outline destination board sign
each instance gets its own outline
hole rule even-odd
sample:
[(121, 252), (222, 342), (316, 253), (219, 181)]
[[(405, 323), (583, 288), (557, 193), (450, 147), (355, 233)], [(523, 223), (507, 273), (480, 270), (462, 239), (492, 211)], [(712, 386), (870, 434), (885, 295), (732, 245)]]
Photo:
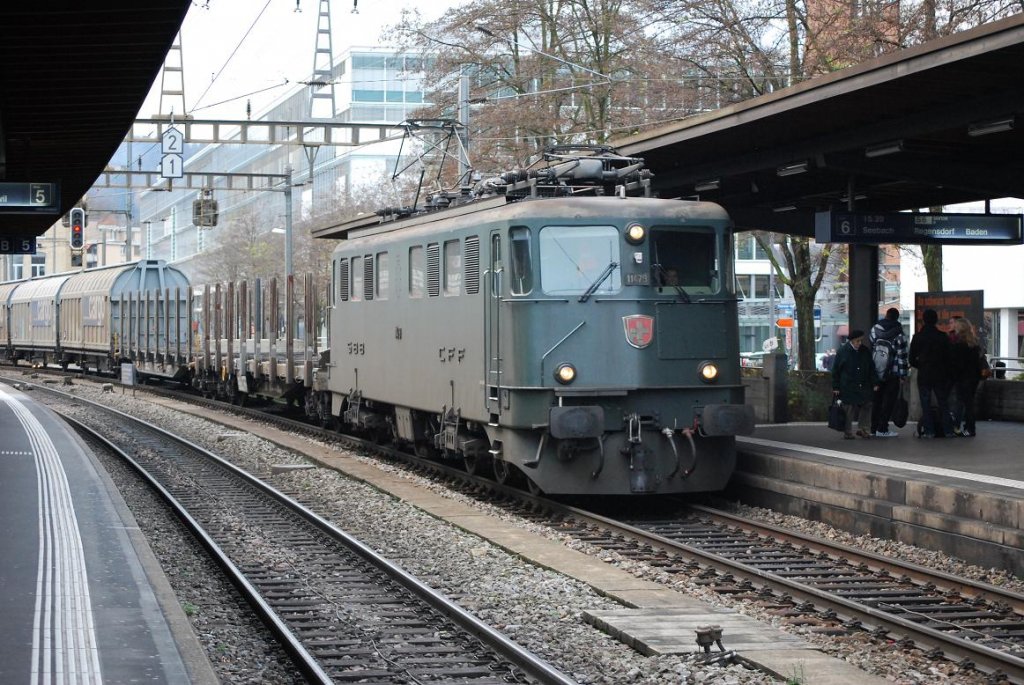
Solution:
[(815, 238), (817, 242), (876, 244), (887, 244), (1006, 245), (1023, 244), (1022, 216), (1018, 214), (920, 213), (820, 212), (816, 215)]
[(58, 213), (60, 201), (59, 187), (56, 183), (10, 182), (0, 182), (0, 213), (34, 213), (39, 212)]

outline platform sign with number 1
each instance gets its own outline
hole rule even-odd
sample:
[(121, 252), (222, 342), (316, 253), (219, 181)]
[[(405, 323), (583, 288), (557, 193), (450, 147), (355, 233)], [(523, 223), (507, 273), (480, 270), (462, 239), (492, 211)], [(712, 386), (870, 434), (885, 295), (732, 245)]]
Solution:
[(183, 163), (182, 156), (177, 154), (166, 154), (161, 159), (161, 176), (164, 178), (183, 178)]

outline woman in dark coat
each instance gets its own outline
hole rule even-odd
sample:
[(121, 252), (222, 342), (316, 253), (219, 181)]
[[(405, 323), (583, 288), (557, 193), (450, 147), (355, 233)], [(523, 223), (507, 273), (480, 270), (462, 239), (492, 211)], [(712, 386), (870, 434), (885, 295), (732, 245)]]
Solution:
[(975, 435), (976, 427), (974, 408), (975, 396), (982, 372), (986, 365), (974, 328), (968, 319), (958, 318), (952, 322), (951, 339), (951, 359), (952, 379), (955, 390), (955, 399), (951, 407), (953, 415), (953, 431), (956, 436), (971, 437)]
[[(926, 309), (923, 313), (923, 326), (912, 338), (909, 350), (909, 364), (916, 369), (916, 379), (922, 415), (918, 423), (918, 436), (924, 438), (931, 438), (937, 435), (950, 436), (952, 432), (952, 419), (949, 411), (948, 402), (952, 380), (951, 344), (949, 336), (937, 328), (938, 316), (934, 309)], [(931, 408), (931, 400), (934, 393), (939, 413), (933, 415)]]
[(852, 330), (848, 338), (848, 342), (842, 345), (838, 351), (832, 367), (833, 394), (838, 397), (846, 412), (846, 426), (844, 438), (852, 440), (855, 436), (853, 431), (854, 423), (858, 423), (857, 437), (871, 438), (871, 400), (874, 392), (878, 387), (879, 381), (870, 352), (863, 344), (864, 332), (860, 330)]

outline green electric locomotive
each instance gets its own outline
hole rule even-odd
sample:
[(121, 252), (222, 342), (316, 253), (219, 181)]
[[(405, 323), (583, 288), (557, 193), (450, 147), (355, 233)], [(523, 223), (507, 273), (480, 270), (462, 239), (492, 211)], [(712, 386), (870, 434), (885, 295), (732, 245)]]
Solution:
[(316, 371), (311, 399), (317, 410), (349, 426), (494, 475), (501, 482), (518, 482), (549, 494), (636, 495), (709, 491), (723, 489), (735, 466), (735, 435), (751, 432), (754, 420), (740, 381), (737, 322), (729, 217), (717, 204), (650, 198), (650, 177), (638, 159), (622, 157), (609, 148), (548, 150), (547, 166), (483, 179), (473, 187), (428, 198), (429, 211), (388, 210), (322, 234), (344, 238), (333, 254), (329, 362)]

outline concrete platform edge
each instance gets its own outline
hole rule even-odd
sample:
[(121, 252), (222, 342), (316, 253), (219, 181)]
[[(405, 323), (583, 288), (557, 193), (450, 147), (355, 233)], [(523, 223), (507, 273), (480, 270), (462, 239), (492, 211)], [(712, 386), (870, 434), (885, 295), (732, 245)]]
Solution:
[[(737, 468), (726, 494), (752, 504), (788, 514), (825, 522), (855, 534), (867, 534), (944, 552), (981, 566), (1001, 568), (1018, 575), (1024, 575), (1024, 531), (1010, 524), (1019, 523), (1018, 512), (1022, 502), (997, 504), (998, 498), (986, 492), (973, 493), (955, 484), (946, 485), (916, 480), (908, 474), (898, 478), (847, 465), (808, 460), (806, 456), (781, 454), (777, 451), (742, 448)], [(850, 478), (851, 469), (866, 475), (862, 480)], [(833, 481), (844, 478), (842, 490), (833, 485)], [(901, 480), (901, 486), (887, 484)], [(850, 494), (863, 491), (863, 495)]]

